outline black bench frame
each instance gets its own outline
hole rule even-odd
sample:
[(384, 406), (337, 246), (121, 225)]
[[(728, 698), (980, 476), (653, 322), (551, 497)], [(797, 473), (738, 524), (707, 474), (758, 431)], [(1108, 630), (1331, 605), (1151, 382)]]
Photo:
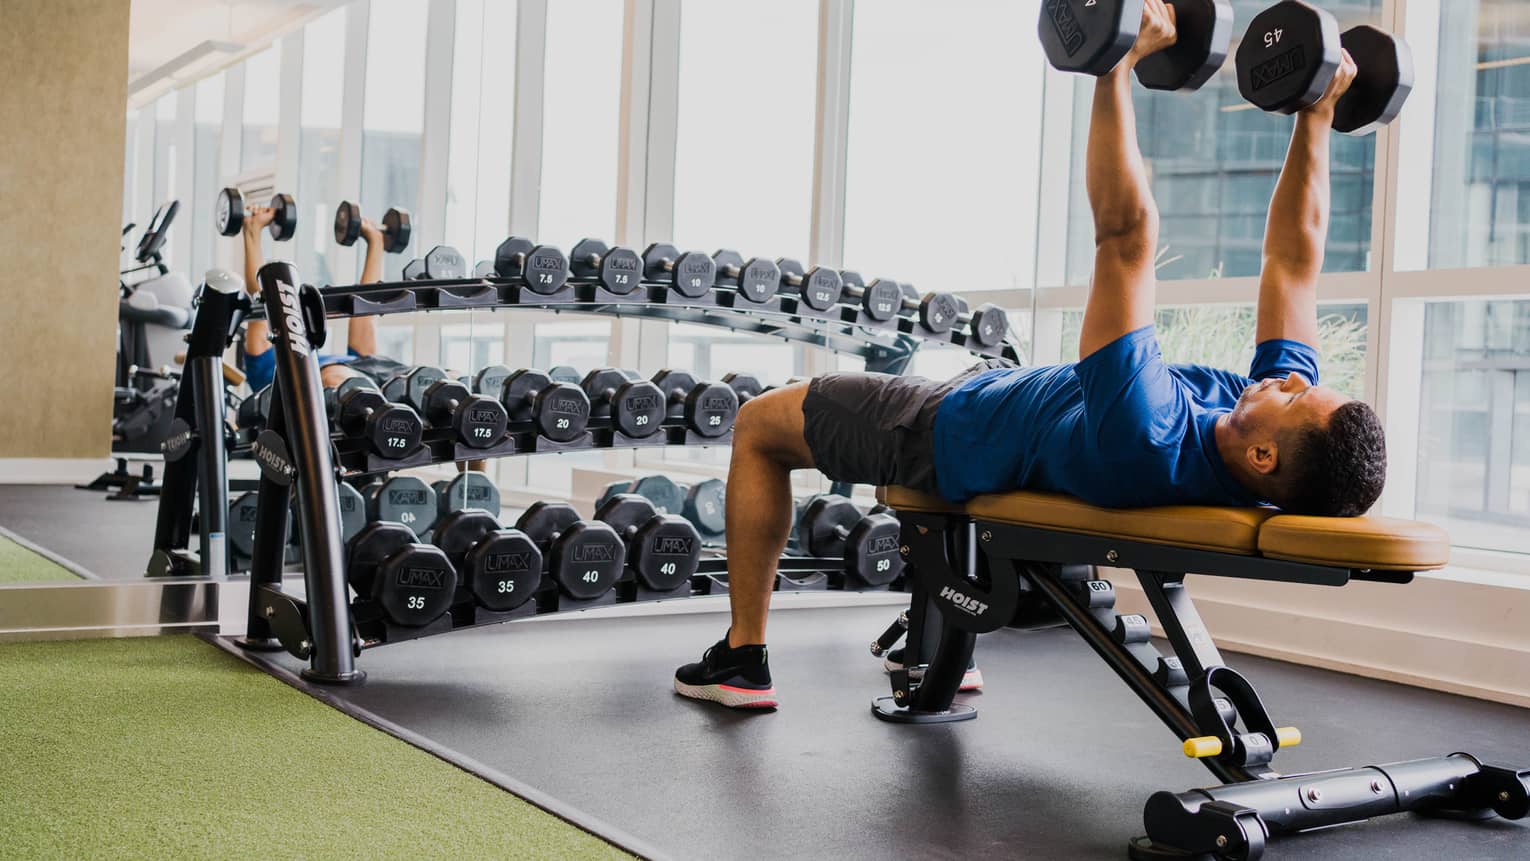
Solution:
[[(1181, 793), (1155, 792), (1145, 810), (1146, 835), (1129, 843), (1129, 856), (1140, 859), (1211, 857), (1242, 860), (1260, 858), (1268, 837), (1406, 811), (1478, 818), (1494, 814), (1517, 820), (1530, 813), (1530, 771), (1486, 764), (1464, 753), (1402, 763), (1283, 776), (1272, 768), (1282, 741), (1254, 687), (1224, 662), (1183, 584), (1187, 572), (1340, 587), (1355, 579), (1407, 584), (1413, 573), (1342, 568), (1083, 534), (991, 521), (961, 513), (900, 512), (905, 589), (911, 593), (911, 608), (872, 648), (880, 654), (906, 626), (904, 669), (890, 674), (894, 695), (874, 700), (872, 714), (890, 722), (924, 724), (974, 718), (974, 708), (954, 701), (978, 636), (1008, 623), (1018, 611), (1048, 609), (1075, 630), (1179, 739), (1217, 737), (1222, 753), (1200, 759), (1223, 785)], [(1148, 638), (1145, 618), (1115, 611), (1113, 587), (1095, 574), (1097, 564), (1134, 569), (1173, 653), (1165, 656)]]

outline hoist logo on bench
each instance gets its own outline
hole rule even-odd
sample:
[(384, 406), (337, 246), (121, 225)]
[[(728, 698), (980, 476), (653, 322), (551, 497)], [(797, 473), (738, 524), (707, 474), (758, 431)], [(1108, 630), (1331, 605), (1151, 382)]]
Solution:
[(306, 356), (312, 351), (304, 325), (296, 289), (291, 285), (282, 281), (277, 281), (278, 294), (283, 311), (283, 324), (290, 346), (296, 354)]
[(971, 596), (965, 594), (950, 586), (942, 587), (938, 597), (949, 602), (963, 610), (975, 616), (981, 615), (987, 611), (989, 605)]

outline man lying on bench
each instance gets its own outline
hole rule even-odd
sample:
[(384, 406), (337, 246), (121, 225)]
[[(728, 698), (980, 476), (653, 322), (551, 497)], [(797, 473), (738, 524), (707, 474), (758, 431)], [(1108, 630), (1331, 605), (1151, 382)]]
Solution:
[(1124, 62), (1095, 83), (1085, 182), (1094, 217), (1096, 257), (1076, 363), (1019, 369), (985, 362), (949, 381), (872, 374), (832, 374), (773, 391), (746, 403), (736, 421), (727, 493), (727, 537), (732, 625), (726, 636), (674, 676), (677, 693), (734, 707), (771, 708), (778, 704), (763, 643), (776, 563), (787, 541), (792, 511), (790, 470), (816, 468), (835, 481), (909, 487), (960, 503), (980, 494), (1025, 489), (1063, 492), (1098, 506), (1122, 508), (1183, 504), (1242, 506), (1272, 504), (1293, 513), (1352, 517), (1366, 512), (1381, 494), (1386, 466), (1384, 434), (1372, 408), (1318, 384), (1317, 293), (1329, 218), (1329, 139), (1335, 102), (1356, 77), (1348, 53), (1322, 100), (1298, 115), (1286, 160), (1269, 208), (1257, 314), (1256, 351), (1248, 376), (1202, 366), (1165, 364), (1153, 329), (1158, 216), (1136, 136), (1130, 81), (1136, 61), (1174, 43), (1172, 20), (1161, 0), (1149, 0), (1138, 42)]

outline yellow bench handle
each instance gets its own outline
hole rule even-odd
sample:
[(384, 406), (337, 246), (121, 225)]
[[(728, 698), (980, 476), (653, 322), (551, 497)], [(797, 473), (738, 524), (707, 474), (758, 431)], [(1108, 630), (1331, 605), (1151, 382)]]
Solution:
[[(1223, 744), (1219, 738), (1211, 736), (1187, 738), (1183, 745), (1183, 751), (1187, 757), (1199, 759), (1220, 756), (1223, 751)], [(1294, 726), (1276, 728), (1276, 737), (1277, 749), (1295, 746), (1301, 743), (1302, 737), (1300, 730)]]

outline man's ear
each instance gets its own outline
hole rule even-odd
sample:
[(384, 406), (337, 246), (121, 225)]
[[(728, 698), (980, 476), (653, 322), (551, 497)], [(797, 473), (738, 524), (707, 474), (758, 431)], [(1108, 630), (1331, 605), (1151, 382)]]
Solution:
[(1246, 460), (1250, 469), (1261, 475), (1268, 475), (1274, 472), (1278, 463), (1278, 445), (1273, 439), (1264, 442), (1251, 445), (1246, 449)]

